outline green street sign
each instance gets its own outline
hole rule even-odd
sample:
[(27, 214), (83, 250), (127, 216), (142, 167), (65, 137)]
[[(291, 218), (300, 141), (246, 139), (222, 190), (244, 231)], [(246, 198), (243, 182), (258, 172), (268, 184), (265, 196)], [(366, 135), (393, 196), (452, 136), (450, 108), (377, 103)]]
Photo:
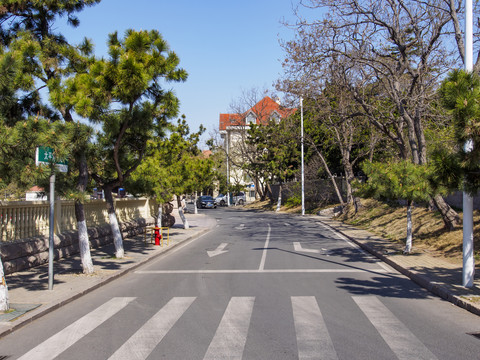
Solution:
[(36, 150), (36, 154), (35, 159), (37, 167), (38, 166), (42, 164), (43, 164), (47, 165), (53, 162), (55, 162), (57, 168), (60, 172), (64, 172), (64, 173), (68, 172), (68, 163), (66, 160), (62, 161), (56, 161), (54, 158), (53, 149), (49, 147), (45, 147), (41, 146), (43, 147), (37, 147)]

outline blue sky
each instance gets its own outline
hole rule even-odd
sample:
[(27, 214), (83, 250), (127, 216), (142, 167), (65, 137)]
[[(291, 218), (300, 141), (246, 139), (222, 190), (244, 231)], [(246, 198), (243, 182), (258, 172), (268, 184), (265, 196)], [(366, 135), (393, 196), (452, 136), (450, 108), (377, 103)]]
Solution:
[(298, 0), (206, 0), (202, 1), (190, 0), (149, 0), (102, 0), (101, 3), (79, 13), (80, 26), (75, 29), (62, 27), (58, 29), (73, 43), (80, 42), (83, 37), (91, 38), (95, 45), (95, 53), (99, 56), (105, 55), (107, 35), (116, 30), (121, 36), (126, 29), (144, 30), (157, 29), (180, 58), (182, 67), (190, 74), (186, 83), (176, 84), (169, 84), (165, 87), (173, 88), (181, 103), (180, 113), (185, 115), (192, 130), (196, 131), (201, 123), (207, 128), (207, 134), (218, 127), (219, 114), (231, 111), (230, 104), (241, 96), (242, 92), (255, 88), (260, 89), (273, 89), (273, 84), (282, 74), (281, 60), (284, 56), (278, 40), (293, 38), (293, 31), (281, 24), (281, 20), (294, 20), (293, 9)]

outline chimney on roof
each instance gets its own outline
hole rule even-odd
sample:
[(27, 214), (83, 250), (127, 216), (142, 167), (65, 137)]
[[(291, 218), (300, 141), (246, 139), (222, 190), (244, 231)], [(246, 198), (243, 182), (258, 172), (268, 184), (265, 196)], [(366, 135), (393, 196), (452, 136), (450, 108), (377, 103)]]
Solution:
[(279, 105), (281, 105), (281, 102), (280, 97), (277, 96), (275, 99), (275, 102)]

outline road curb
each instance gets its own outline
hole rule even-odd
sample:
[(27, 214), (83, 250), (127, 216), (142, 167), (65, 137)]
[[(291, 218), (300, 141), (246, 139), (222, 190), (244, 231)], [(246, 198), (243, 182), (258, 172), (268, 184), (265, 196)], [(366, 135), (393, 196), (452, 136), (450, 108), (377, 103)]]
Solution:
[(340, 230), (333, 227), (329, 224), (321, 220), (319, 220), (323, 225), (328, 227), (332, 230), (341, 234), (363, 249), (381, 260), (402, 274), (406, 276), (420, 286), (443, 299), (448, 301), (455, 305), (460, 307), (476, 315), (480, 316), (480, 306), (477, 305), (457, 295), (452, 294), (448, 289), (441, 285), (434, 282), (429, 278), (414, 271), (405, 268), (387, 256), (379, 252), (367, 245), (359, 241)]

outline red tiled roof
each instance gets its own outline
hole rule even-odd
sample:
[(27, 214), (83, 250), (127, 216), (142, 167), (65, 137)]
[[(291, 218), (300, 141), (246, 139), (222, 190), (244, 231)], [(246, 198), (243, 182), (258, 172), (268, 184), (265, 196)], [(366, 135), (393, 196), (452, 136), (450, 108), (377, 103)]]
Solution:
[(34, 186), (32, 187), (27, 191), (34, 192), (43, 192), (44, 190), (44, 188), (38, 186)]
[(252, 111), (256, 116), (256, 123), (266, 125), (268, 122), (273, 112), (276, 112), (282, 119), (292, 115), (296, 112), (297, 108), (286, 108), (282, 106), (267, 96), (265, 97), (243, 114), (220, 114), (219, 130), (226, 130), (227, 126), (240, 126), (245, 125), (245, 119), (248, 114)]

